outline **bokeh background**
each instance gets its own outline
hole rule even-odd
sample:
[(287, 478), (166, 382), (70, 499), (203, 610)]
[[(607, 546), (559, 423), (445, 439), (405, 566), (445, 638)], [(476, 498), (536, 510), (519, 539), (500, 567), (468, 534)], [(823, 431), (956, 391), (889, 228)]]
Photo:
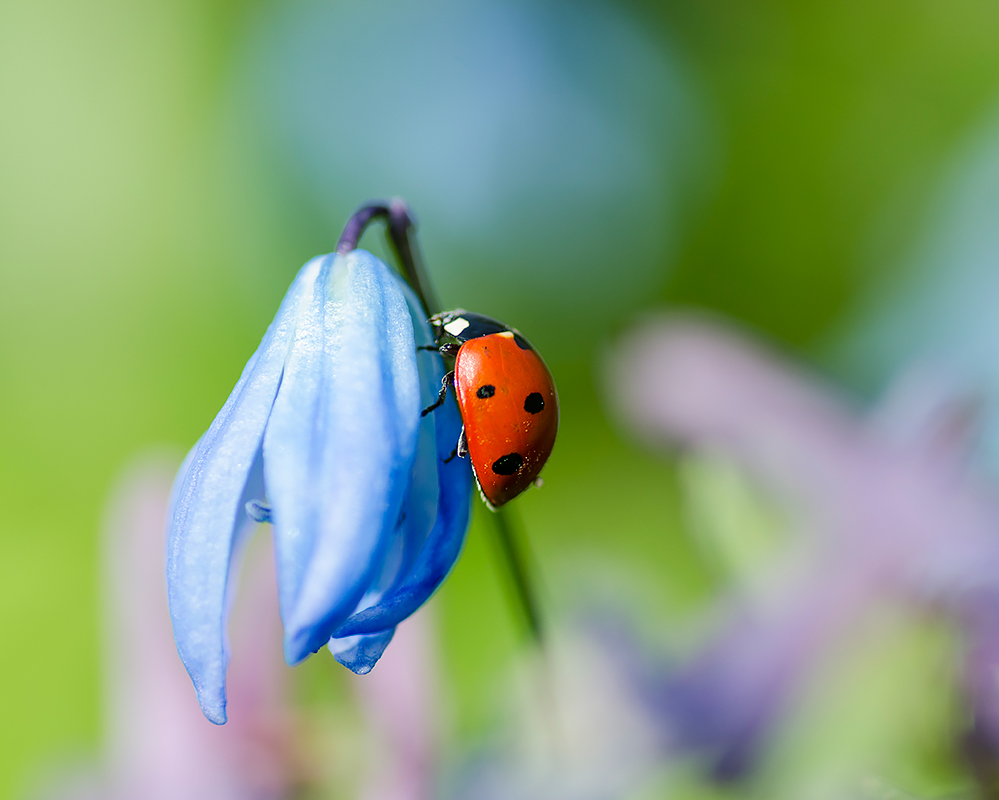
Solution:
[[(574, 2), (257, 0), (1, 1), (0, 19), (0, 797), (20, 797), (55, 765), (99, 758), (103, 721), (99, 534), (110, 488), (133, 455), (153, 447), (180, 455), (199, 437), (223, 402), (301, 263), (331, 249), (351, 209), (368, 198), (401, 195), (416, 209), (426, 263), (446, 306), (467, 307), (505, 320), (530, 336), (557, 378), (562, 406), (561, 435), (541, 489), (517, 502), (550, 613), (569, 613), (584, 598), (604, 597), (653, 648), (693, 637), (691, 619), (725, 588), (725, 577), (694, 535), (684, 499), (692, 480), (705, 492), (729, 481), (727, 468), (691, 467), (640, 445), (608, 410), (604, 363), (619, 333), (649, 310), (691, 306), (736, 320), (868, 401), (908, 359), (935, 353), (994, 405), (999, 395), (999, 6), (988, 1), (829, 3), (616, 0)], [(931, 625), (913, 633), (843, 692), (859, 712), (831, 711), (795, 755), (797, 767), (861, 731), (885, 778), (920, 796), (960, 791), (970, 779), (945, 740), (953, 709), (933, 694), (950, 653), (948, 636)], [(505, 676), (524, 639), (478, 507), (465, 553), (435, 601), (454, 748), (483, 740), (503, 721)], [(340, 668), (322, 654), (296, 672), (299, 701), (335, 708), (350, 701)], [(767, 515), (731, 486), (719, 490), (739, 523)], [(725, 791), (693, 778), (672, 796), (710, 797)], [(982, 438), (986, 470), (999, 453), (992, 413)], [(922, 694), (928, 708), (918, 727), (897, 710)], [(380, 231), (372, 230), (363, 244), (381, 253)]]

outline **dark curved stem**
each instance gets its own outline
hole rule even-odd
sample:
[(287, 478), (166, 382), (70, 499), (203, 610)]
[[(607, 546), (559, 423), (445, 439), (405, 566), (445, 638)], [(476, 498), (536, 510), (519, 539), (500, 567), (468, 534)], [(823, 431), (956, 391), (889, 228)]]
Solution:
[(336, 252), (343, 256), (356, 248), (361, 237), (369, 224), (376, 219), (385, 219), (388, 238), (394, 252), (403, 269), (404, 276), (417, 295), (428, 318), (441, 310), (423, 266), (422, 258), (415, 237), (416, 224), (408, 205), (398, 197), (388, 201), (373, 201), (359, 207), (348, 221), (336, 246)]
[(375, 219), (380, 217), (389, 218), (389, 208), (387, 203), (374, 201), (363, 205), (357, 209), (347, 222), (336, 246), (336, 252), (341, 255), (345, 255), (356, 248), (359, 241), (368, 225)]
[(490, 515), (495, 526), (498, 542), (512, 580), (514, 593), (518, 604), (523, 612), (528, 631), (532, 639), (539, 645), (543, 644), (542, 627), (537, 602), (527, 560), (524, 556), (526, 549), (519, 541), (517, 526), (512, 518), (514, 513), (510, 508), (503, 506)]

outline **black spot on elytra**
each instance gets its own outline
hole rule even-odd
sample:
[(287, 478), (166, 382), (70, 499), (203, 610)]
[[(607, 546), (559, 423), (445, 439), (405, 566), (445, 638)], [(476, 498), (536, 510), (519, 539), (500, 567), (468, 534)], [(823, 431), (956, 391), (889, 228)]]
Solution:
[(524, 410), (531, 414), (536, 414), (543, 410), (545, 405), (544, 400), (541, 394), (537, 392), (533, 392), (526, 397), (524, 404)]
[(495, 387), (492, 385), (486, 384), (479, 387), (476, 392), (477, 397), (481, 399), (486, 399), (492, 397), (495, 393)]
[(518, 453), (514, 452), (502, 456), (492, 464), (492, 471), (496, 474), (505, 476), (514, 474), (521, 468), (524, 462), (523, 457)]

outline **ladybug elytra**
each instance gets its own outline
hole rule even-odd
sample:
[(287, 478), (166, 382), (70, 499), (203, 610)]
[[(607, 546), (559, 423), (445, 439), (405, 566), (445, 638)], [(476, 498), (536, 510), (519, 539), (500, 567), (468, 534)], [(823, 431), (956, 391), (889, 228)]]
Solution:
[(422, 412), (424, 416), (443, 404), (448, 388), (453, 386), (464, 426), (452, 458), (468, 456), (483, 497), (491, 508), (502, 506), (532, 485), (539, 485), (539, 474), (553, 448), (558, 426), (558, 400), (553, 378), (541, 357), (519, 332), (492, 318), (460, 309), (435, 315), (429, 321), (435, 331), (435, 349), (454, 358), (454, 369), (444, 377), (437, 401)]

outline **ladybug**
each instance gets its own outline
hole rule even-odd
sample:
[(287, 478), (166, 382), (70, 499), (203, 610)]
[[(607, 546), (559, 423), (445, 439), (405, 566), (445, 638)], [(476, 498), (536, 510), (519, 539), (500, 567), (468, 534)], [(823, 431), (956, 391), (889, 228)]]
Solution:
[(460, 309), (435, 315), (429, 321), (435, 332), (435, 345), (422, 349), (434, 349), (454, 359), (454, 369), (445, 375), (437, 401), (422, 412), (423, 417), (443, 404), (449, 387), (453, 387), (464, 426), (455, 450), (447, 460), (468, 455), (483, 499), (493, 509), (500, 507), (532, 485), (540, 485), (539, 474), (553, 448), (558, 426), (558, 398), (552, 375), (538, 353), (519, 332), (492, 318)]

